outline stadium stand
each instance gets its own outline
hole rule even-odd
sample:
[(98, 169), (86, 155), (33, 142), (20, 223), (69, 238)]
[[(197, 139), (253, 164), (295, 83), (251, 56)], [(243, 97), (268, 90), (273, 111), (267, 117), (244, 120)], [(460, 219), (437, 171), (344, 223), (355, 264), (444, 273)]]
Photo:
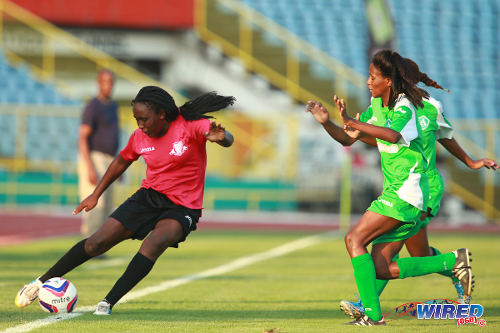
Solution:
[(495, 110), (499, 102), (500, 90), (500, 84), (498, 80), (498, 69), (500, 65), (500, 55), (496, 46), (500, 43), (500, 36), (498, 32), (499, 24), (494, 15), (500, 11), (500, 3), (496, 1), (482, 1), (480, 6), (478, 1), (463, 0), (450, 2), (446, 1), (430, 0), (419, 2), (403, 2), (395, 0), (390, 1), (397, 29), (398, 43), (401, 53), (415, 60), (425, 72), (446, 88), (450, 89), (451, 93), (432, 91), (436, 98), (442, 100), (447, 114), (451, 118), (475, 119), (480, 118), (493, 119), (499, 117)]
[[(452, 92), (432, 91), (435, 97), (442, 100), (447, 114), (451, 119), (499, 118), (494, 107), (500, 103), (500, 84), (497, 71), (500, 66), (500, 56), (496, 47), (500, 43), (499, 24), (494, 18), (500, 10), (500, 2), (491, 0), (485, 1), (480, 7), (477, 2), (465, 0), (451, 2), (435, 0), (427, 0), (418, 2), (389, 0), (397, 31), (396, 45), (402, 54), (415, 60), (426, 73)], [(306, 0), (242, 0), (243, 3), (268, 17), (303, 39), (362, 74), (366, 73), (368, 64), (367, 51), (369, 44), (368, 33), (363, 0), (346, 1)], [(320, 77), (323, 72), (321, 66), (313, 65), (314, 72)]]
[[(76, 146), (78, 131), (79, 119), (71, 114), (59, 117), (49, 117), (50, 111), (44, 112), (44, 107), (51, 106), (60, 107), (64, 106), (76, 108), (81, 106), (81, 101), (68, 98), (57, 92), (56, 88), (49, 83), (42, 83), (34, 78), (26, 66), (21, 65), (17, 67), (10, 64), (1, 53), (0, 58), (0, 106), (13, 105), (17, 107), (28, 107), (39, 110), (40, 115), (27, 115), (26, 120), (25, 137), (23, 150), (27, 159), (33, 161), (45, 160), (60, 161), (76, 161)], [(0, 117), (0, 129), (2, 133), (2, 139), (0, 145), (0, 156), (7, 157), (14, 157), (16, 152), (15, 141), (19, 118), (12, 114), (1, 112)]]
[[(244, 4), (258, 11), (295, 34), (328, 54), (361, 73), (365, 73), (368, 62), (366, 48), (369, 42), (368, 37), (368, 29), (364, 13), (364, 0), (355, 0), (346, 2), (318, 0), (297, 0), (293, 1), (281, 0), (241, 0)], [(335, 15), (340, 12), (343, 15)], [(316, 71), (320, 75), (321, 71)]]

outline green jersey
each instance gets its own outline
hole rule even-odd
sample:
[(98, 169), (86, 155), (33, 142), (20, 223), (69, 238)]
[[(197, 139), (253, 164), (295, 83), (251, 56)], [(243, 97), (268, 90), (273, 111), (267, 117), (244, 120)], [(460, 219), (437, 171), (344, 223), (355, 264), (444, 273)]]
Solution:
[[(399, 142), (393, 144), (377, 138), (377, 144), (381, 157), (381, 165), (384, 178), (384, 193), (391, 193), (396, 194), (398, 198), (421, 210), (426, 210), (428, 201), (428, 185), (426, 173), (427, 167), (427, 162), (423, 154), (423, 142), (422, 131), (418, 122), (414, 106), (402, 93), (398, 98), (393, 108), (383, 107), (381, 98), (373, 98), (371, 105), (360, 117), (361, 121), (382, 127), (390, 128), (402, 134)], [(391, 202), (382, 202), (391, 210), (395, 209), (395, 204)], [(394, 194), (388, 197), (394, 198)], [(383, 199), (383, 194), (379, 200)]]
[(423, 99), (424, 108), (417, 108), (416, 112), (417, 112), (418, 121), (422, 130), (424, 145), (423, 147), (424, 155), (428, 162), (428, 173), (431, 172), (436, 171), (436, 140), (446, 138), (450, 139), (453, 138), (453, 129), (451, 125), (443, 115), (442, 110), (441, 103), (433, 98)]
[(444, 190), (444, 186), (443, 181), (436, 167), (436, 140), (446, 138), (450, 139), (453, 138), (453, 129), (451, 125), (444, 116), (442, 110), (441, 103), (433, 98), (423, 99), (424, 108), (419, 108), (416, 110), (419, 124), (421, 125), (424, 141), (424, 155), (428, 162), (428, 169), (426, 173), (428, 177), (429, 185), (429, 207), (432, 209), (431, 213), (434, 217), (439, 209), (441, 200)]

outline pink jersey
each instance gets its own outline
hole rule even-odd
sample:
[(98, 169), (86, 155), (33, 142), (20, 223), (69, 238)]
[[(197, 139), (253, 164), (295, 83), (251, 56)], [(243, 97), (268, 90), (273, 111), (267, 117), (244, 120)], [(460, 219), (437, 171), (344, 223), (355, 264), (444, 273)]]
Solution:
[(206, 164), (207, 160), (206, 151), (206, 140), (203, 134), (209, 130), (210, 121), (206, 119), (187, 121), (180, 115), (176, 120), (172, 122), (166, 134), (161, 137), (149, 137), (139, 129), (133, 132), (126, 147), (120, 153), (123, 158), (128, 161), (136, 161), (141, 155), (147, 166), (146, 177), (142, 182), (141, 187), (153, 189), (168, 196), (175, 204), (184, 206), (193, 209), (202, 209)]

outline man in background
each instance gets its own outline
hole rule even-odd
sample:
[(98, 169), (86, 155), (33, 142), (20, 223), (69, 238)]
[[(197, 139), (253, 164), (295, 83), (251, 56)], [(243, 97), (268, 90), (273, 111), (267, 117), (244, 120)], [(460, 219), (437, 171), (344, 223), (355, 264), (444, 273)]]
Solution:
[[(104, 174), (116, 155), (119, 143), (118, 105), (111, 97), (114, 81), (114, 74), (108, 70), (100, 70), (97, 75), (98, 95), (90, 100), (83, 111), (79, 134), (78, 147), (79, 151), (78, 160), (78, 176), (80, 201), (84, 199), (92, 193), (98, 181)], [(112, 210), (113, 191), (111, 185), (101, 197), (97, 206), (89, 212), (84, 212), (82, 219), (81, 232), (84, 237), (88, 237), (98, 230), (105, 221)]]

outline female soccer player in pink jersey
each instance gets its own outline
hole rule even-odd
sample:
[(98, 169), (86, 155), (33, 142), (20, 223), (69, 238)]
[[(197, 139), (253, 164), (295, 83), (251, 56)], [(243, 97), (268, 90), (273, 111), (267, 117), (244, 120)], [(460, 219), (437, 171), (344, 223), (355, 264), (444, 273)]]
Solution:
[(113, 161), (91, 195), (82, 201), (74, 211), (75, 215), (83, 210), (88, 211), (96, 206), (99, 198), (109, 185), (118, 178), (135, 161), (142, 156), (147, 166), (146, 177), (142, 182), (141, 188), (117, 208), (97, 232), (73, 246), (59, 261), (44, 274), (20, 290), (16, 297), (16, 305), (24, 308), (36, 299), (40, 286), (47, 280), (53, 277), (60, 277), (91, 258), (106, 252), (115, 245), (126, 239), (144, 239), (138, 252), (131, 261), (126, 270), (103, 300), (98, 303), (94, 315), (108, 315), (115, 304), (130, 290), (149, 273), (158, 257), (169, 247), (176, 247), (194, 230), (201, 215), (207, 158), (206, 153), (206, 141), (214, 142), (224, 147), (230, 147), (235, 139), (222, 125), (209, 120), (207, 113), (226, 108), (234, 103), (235, 98), (231, 96), (221, 96), (211, 92), (189, 101), (179, 108), (171, 96), (163, 89), (153, 86), (147, 86), (142, 88), (132, 102), (134, 117), (139, 128), (133, 132), (127, 145)]

